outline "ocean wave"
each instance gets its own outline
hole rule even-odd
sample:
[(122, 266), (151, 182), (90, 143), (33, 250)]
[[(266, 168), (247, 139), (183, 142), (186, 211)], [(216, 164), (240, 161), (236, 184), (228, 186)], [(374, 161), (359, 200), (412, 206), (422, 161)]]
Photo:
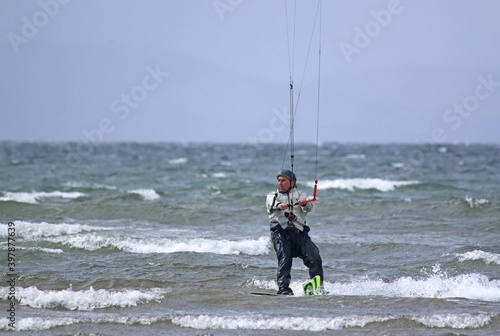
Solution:
[(486, 252), (479, 250), (473, 250), (475, 251), (468, 252), (461, 254), (457, 254), (458, 259), (461, 263), (462, 262), (469, 260), (483, 260), (488, 264), (492, 263), (496, 264), (500, 264), (500, 254), (490, 253), (491, 252)]
[[(51, 224), (44, 222), (38, 223), (34, 223), (23, 221), (15, 221), (16, 231), (16, 235), (28, 239), (35, 239), (44, 237), (48, 237), (68, 235), (78, 234), (83, 232), (98, 231), (111, 230), (111, 228), (77, 224), (68, 224), (64, 223), (58, 224)], [(0, 224), (0, 236), (7, 237), (8, 229), (8, 224)]]
[(349, 328), (362, 328), (371, 323), (380, 323), (404, 319), (419, 322), (427, 327), (434, 328), (471, 329), (479, 329), (489, 324), (494, 316), (489, 314), (478, 314), (476, 315), (464, 313), (466, 314), (443, 314), (413, 316), (409, 315), (395, 316), (389, 315), (385, 316), (369, 315), (351, 315), (325, 318), (321, 317), (302, 316), (300, 317), (274, 317), (260, 315), (230, 316), (196, 315), (192, 315), (174, 316), (171, 322), (182, 327), (198, 329), (226, 329), (279, 330), (310, 331), (316, 332), (320, 331), (346, 329)]
[(344, 158), (349, 159), (362, 160), (366, 159), (366, 155), (364, 154), (349, 154)]
[[(87, 290), (73, 291), (72, 289), (60, 290), (40, 290), (35, 286), (26, 288), (16, 287), (16, 297), (20, 305), (28, 306), (34, 308), (41, 308), (50, 309), (62, 307), (70, 310), (91, 311), (97, 309), (112, 307), (125, 307), (136, 306), (140, 303), (161, 300), (169, 290), (158, 288), (154, 288), (147, 290), (126, 289), (119, 291), (113, 291), (102, 289), (96, 290), (92, 287)], [(0, 287), (0, 297), (7, 297), (9, 292), (9, 287)]]
[[(424, 279), (414, 279), (410, 277), (403, 277), (398, 279), (393, 282), (387, 282), (380, 280), (361, 279), (346, 283), (333, 283), (325, 281), (324, 286), (329, 295), (342, 296), (379, 296), (390, 297), (419, 298), (436, 298), (440, 299), (457, 298), (461, 298), (484, 301), (500, 302), (500, 280), (489, 280), (486, 276), (478, 274), (466, 274), (453, 277), (447, 277), (443, 275), (434, 274)], [(245, 285), (264, 289), (272, 289), (277, 290), (276, 282), (269, 280), (257, 280), (243, 284)], [(299, 282), (292, 282), (291, 287), (294, 292), (298, 295), (303, 295), (301, 283), (308, 281), (304, 279)]]
[(99, 189), (116, 190), (117, 188), (118, 187), (105, 185), (94, 183), (84, 182), (74, 181), (70, 181), (65, 183), (64, 182), (63, 186), (71, 188), (78, 188)]
[(22, 247), (18, 247), (19, 250), (38, 251), (45, 252), (43, 253), (48, 253), (59, 254), (64, 253), (64, 251), (60, 249), (55, 249), (36, 247), (30, 247), (26, 248)]
[[(393, 191), (396, 187), (400, 187), (409, 185), (418, 184), (418, 181), (399, 181), (385, 180), (377, 178), (355, 178), (351, 179), (346, 179), (324, 180), (318, 182), (318, 189), (338, 189), (352, 191), (356, 189), (363, 190), (371, 190), (369, 189), (377, 190), (383, 192)], [(314, 181), (310, 181), (305, 184), (310, 187), (314, 187), (315, 183)]]
[(182, 157), (180, 158), (168, 160), (168, 163), (174, 165), (186, 164), (188, 162), (188, 158)]
[(493, 315), (487, 314), (477, 314), (475, 315), (467, 313), (460, 314), (443, 314), (427, 315), (411, 317), (411, 319), (428, 327), (435, 328), (442, 328), (465, 329), (477, 329), (483, 327), (487, 325), (492, 321)]
[[(112, 323), (117, 324), (132, 325), (136, 324), (145, 325), (150, 325), (162, 321), (171, 321), (171, 316), (156, 317), (144, 316), (127, 316), (110, 314), (106, 314), (106, 316), (86, 317), (55, 317), (51, 318), (29, 317), (25, 317), (19, 318), (16, 322), (16, 331), (37, 331), (46, 330), (58, 327), (86, 323), (97, 324), (101, 323), (106, 324)], [(12, 328), (8, 326), (8, 320), (3, 318), (0, 322), (0, 330), (12, 330)]]
[(0, 197), (0, 201), (12, 201), (20, 203), (34, 204), (38, 204), (38, 201), (42, 198), (56, 198), (75, 199), (81, 197), (86, 196), (86, 194), (79, 192), (63, 192), (59, 191), (47, 192), (39, 192), (33, 191), (31, 192), (4, 192), (4, 196)]
[(228, 240), (215, 240), (199, 238), (193, 239), (174, 240), (168, 239), (157, 239), (157, 240), (116, 236), (111, 236), (99, 235), (95, 233), (89, 234), (81, 234), (70, 236), (56, 237), (47, 239), (48, 241), (65, 245), (76, 248), (92, 251), (104, 248), (115, 248), (126, 252), (137, 253), (168, 253), (185, 252), (208, 253), (235, 255), (241, 254), (254, 255), (261, 255), (268, 254), (270, 249), (269, 237), (261, 237), (255, 240), (230, 241)]
[[(278, 330), (314, 331), (335, 330), (346, 328), (363, 327), (368, 323), (388, 321), (395, 318), (388, 316), (357, 316), (357, 315), (326, 318), (320, 318), (307, 316), (301, 317), (272, 317), (259, 315), (231, 316), (197, 315), (170, 315), (151, 317), (147, 316), (137, 317), (121, 316), (113, 315), (82, 318), (69, 318), (65, 317), (47, 318), (42, 319), (36, 317), (20, 318), (16, 326), (16, 330), (21, 331), (29, 331), (44, 330), (81, 323), (90, 323), (94, 324), (105, 323), (110, 323), (130, 325), (136, 324), (149, 325), (159, 322), (170, 322), (184, 328), (203, 329), (228, 329), (233, 330), (237, 329), (258, 330)], [(7, 319), (0, 324), (0, 329), (5, 330), (9, 330), (7, 324)]]
[(186, 315), (182, 316), (177, 316), (172, 318), (172, 322), (182, 327), (201, 329), (238, 329), (281, 330), (312, 331), (337, 330), (345, 328), (362, 327), (369, 323), (378, 322), (384, 322), (392, 319), (391, 317), (379, 316), (357, 316), (357, 315), (326, 318), (310, 317), (286, 317), (282, 316), (278, 317), (271, 317), (259, 315), (247, 316), (249, 315), (239, 316), (224, 316), (202, 315)]
[(410, 277), (406, 277), (400, 278), (390, 283), (385, 282), (381, 280), (373, 280), (365, 279), (353, 281), (350, 283), (325, 283), (325, 287), (328, 292), (333, 295), (373, 296), (402, 297), (437, 298), (441, 299), (456, 298), (461, 298), (484, 301), (500, 302), (500, 280), (489, 280), (486, 276), (478, 274), (466, 274), (453, 277), (449, 277), (442, 275), (436, 274), (424, 279), (414, 279)]
[(489, 200), (485, 199), (477, 199), (467, 196), (462, 200), (471, 208), (480, 208), (485, 205), (488, 204), (489, 204)]
[(448, 151), (447, 147), (443, 146), (441, 147), (439, 147), (438, 150), (440, 153), (446, 153)]
[(136, 189), (134, 190), (128, 190), (127, 193), (131, 194), (135, 194), (139, 195), (142, 199), (149, 201), (152, 201), (160, 198), (160, 197), (155, 190), (151, 189)]
[[(28, 317), (25, 317), (16, 319), (15, 331), (37, 331), (46, 330), (62, 326), (66, 326), (81, 322), (83, 322), (83, 319), (69, 318), (70, 317), (62, 318), (50, 318)], [(13, 331), (12, 327), (8, 326), (9, 320), (3, 318), (0, 322), (0, 330)]]
[[(496, 315), (488, 314), (476, 314), (461, 313), (457, 314), (409, 315), (352, 315), (332, 317), (319, 317), (307, 316), (293, 317), (250, 315), (241, 315), (223, 316), (217, 315), (171, 314), (155, 316), (125, 316), (121, 314), (106, 314), (101, 316), (81, 317), (52, 317), (48, 318), (30, 317), (20, 317), (16, 323), (16, 331), (35, 331), (46, 330), (62, 326), (86, 323), (97, 324), (152, 325), (156, 323), (172, 323), (184, 328), (202, 329), (253, 330), (287, 330), (316, 332), (321, 331), (354, 328), (362, 328), (371, 323), (380, 323), (396, 321), (402, 319), (419, 323), (429, 328), (478, 329), (488, 325)], [(0, 324), (0, 330), (11, 330), (6, 319), (1, 319)]]

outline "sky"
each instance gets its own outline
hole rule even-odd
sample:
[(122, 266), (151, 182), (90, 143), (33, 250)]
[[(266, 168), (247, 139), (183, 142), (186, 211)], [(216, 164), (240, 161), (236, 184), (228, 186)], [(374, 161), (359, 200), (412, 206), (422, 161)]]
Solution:
[(0, 141), (85, 141), (93, 143), (125, 141), (144, 142), (191, 142), (286, 143), (289, 135), (290, 81), (294, 82), (294, 142), (348, 142), (371, 143), (500, 143), (500, 2), (496, 0), (322, 0), (320, 8), (316, 0), (105, 0), (0, 0), (2, 7), (0, 15)]

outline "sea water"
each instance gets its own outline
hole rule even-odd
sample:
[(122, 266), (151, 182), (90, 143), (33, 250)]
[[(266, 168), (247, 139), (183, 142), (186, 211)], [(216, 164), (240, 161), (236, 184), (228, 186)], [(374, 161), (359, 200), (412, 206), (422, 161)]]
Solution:
[(0, 143), (0, 265), (2, 280), (0, 287), (0, 334), (39, 335), (306, 335), (491, 335), (500, 335), (500, 145), (429, 144), (399, 145), (321, 144), (317, 161), (315, 145), (295, 145), (295, 168), (299, 188), (311, 194), (315, 178), (319, 179), (317, 200), (307, 219), (312, 239), (318, 246), (323, 260), (327, 295), (310, 297), (302, 295), (301, 285), (308, 280), (308, 271), (300, 259), (294, 259), (291, 284), (295, 297), (251, 296), (249, 292), (276, 292), (276, 256), (271, 244), (265, 205), (266, 194), (276, 188), (276, 172), (282, 168), (286, 145), (201, 144), (152, 144), (120, 143), (86, 147), (76, 143)]

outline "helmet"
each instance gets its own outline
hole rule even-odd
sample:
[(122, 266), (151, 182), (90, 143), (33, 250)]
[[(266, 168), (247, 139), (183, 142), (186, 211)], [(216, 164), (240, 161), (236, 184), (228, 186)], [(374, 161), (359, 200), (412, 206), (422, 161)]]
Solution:
[(296, 184), (297, 179), (295, 174), (291, 171), (287, 169), (283, 169), (278, 172), (277, 177), (282, 176), (287, 178), (291, 181), (295, 182)]

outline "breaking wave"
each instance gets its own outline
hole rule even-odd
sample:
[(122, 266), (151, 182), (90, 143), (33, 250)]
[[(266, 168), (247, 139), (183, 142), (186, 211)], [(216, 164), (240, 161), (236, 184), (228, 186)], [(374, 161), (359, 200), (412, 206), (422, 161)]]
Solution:
[(408, 297), (431, 298), (447, 299), (448, 298), (464, 298), (474, 300), (500, 302), (500, 280), (489, 280), (486, 276), (479, 274), (467, 274), (450, 277), (436, 274), (424, 279), (414, 279), (410, 277), (403, 277), (389, 283), (379, 280), (373, 280), (365, 279), (354, 281), (350, 283), (340, 283), (326, 284), (326, 289), (333, 295), (387, 296), (388, 297)]
[(461, 254), (457, 254), (458, 259), (461, 263), (462, 262), (469, 260), (482, 260), (488, 264), (492, 263), (495, 264), (500, 264), (500, 254), (490, 253), (491, 252), (486, 252), (479, 250), (473, 250), (475, 251), (468, 252)]
[(75, 199), (81, 197), (86, 196), (86, 194), (79, 192), (64, 192), (60, 191), (46, 192), (39, 192), (33, 191), (31, 192), (4, 192), (4, 196), (0, 197), (0, 201), (12, 201), (20, 203), (34, 204), (38, 204), (38, 201), (43, 198), (56, 198)]
[(168, 239), (153, 239), (135, 238), (112, 235), (112, 236), (101, 235), (93, 233), (69, 236), (57, 237), (47, 239), (48, 241), (65, 245), (76, 248), (92, 251), (104, 248), (115, 248), (124, 251), (134, 253), (168, 253), (185, 252), (208, 253), (237, 255), (239, 254), (258, 255), (268, 254), (270, 249), (269, 237), (261, 237), (258, 239), (253, 239), (237, 241), (204, 239), (204, 238), (174, 240)]
[(462, 201), (467, 204), (470, 208), (481, 208), (481, 207), (490, 203), (489, 200), (485, 199), (478, 199), (467, 196), (465, 196), (465, 197)]
[[(500, 280), (489, 280), (487, 276), (479, 274), (466, 274), (453, 277), (448, 277), (444, 275), (435, 274), (423, 279), (414, 279), (410, 277), (403, 277), (391, 282), (386, 282), (382, 280), (374, 280), (362, 278), (345, 283), (332, 283), (325, 281), (324, 285), (328, 295), (341, 296), (377, 296), (392, 297), (415, 298), (436, 298), (440, 299), (457, 298), (463, 298), (473, 300), (496, 302), (500, 302)], [(255, 279), (244, 284), (244, 286), (251, 287), (255, 287), (268, 290), (270, 289), (277, 290), (277, 286), (274, 281)], [(291, 287), (294, 292), (298, 295), (302, 295), (302, 284), (308, 280), (304, 279), (299, 282), (292, 282)]]
[[(16, 235), (28, 239), (35, 239), (39, 238), (69, 235), (78, 234), (78, 233), (96, 231), (110, 230), (113, 228), (76, 224), (69, 224), (65, 223), (57, 224), (52, 224), (44, 222), (38, 223), (34, 223), (23, 221), (15, 221), (16, 229)], [(7, 237), (8, 228), (7, 224), (0, 224), (0, 237)]]
[(152, 189), (137, 189), (133, 190), (130, 190), (126, 193), (139, 195), (142, 199), (149, 201), (151, 201), (159, 199), (160, 197), (156, 191)]
[[(65, 290), (40, 290), (35, 286), (25, 288), (16, 288), (16, 297), (20, 305), (28, 306), (34, 308), (45, 308), (50, 309), (62, 307), (71, 310), (90, 311), (110, 307), (126, 307), (135, 306), (142, 303), (161, 300), (169, 290), (157, 288), (146, 290), (127, 289), (118, 291), (111, 291), (103, 289), (96, 290), (91, 287), (87, 290), (74, 291), (70, 288)], [(0, 287), (0, 297), (7, 298), (9, 291), (9, 287)]]
[(69, 181), (65, 183), (64, 182), (63, 186), (71, 188), (75, 188), (94, 189), (101, 189), (112, 190), (116, 190), (117, 188), (116, 186), (112, 186), (95, 183), (93, 183), (82, 181)]
[(307, 317), (269, 317), (260, 315), (246, 316), (223, 316), (201, 315), (185, 315), (171, 318), (173, 323), (183, 327), (199, 329), (244, 329), (279, 330), (313, 331), (336, 330), (345, 328), (362, 327), (369, 323), (390, 321), (391, 317), (379, 316), (346, 316), (327, 318)]
[(188, 162), (188, 158), (182, 157), (181, 158), (173, 159), (168, 160), (168, 163), (174, 165), (186, 164)]
[(422, 324), (427, 327), (438, 328), (468, 329), (475, 329), (483, 327), (487, 325), (492, 321), (493, 315), (487, 314), (477, 314), (475, 315), (467, 313), (461, 314), (439, 314), (431, 315), (415, 316), (410, 318), (417, 322)]
[[(86, 323), (98, 324), (151, 325), (158, 323), (170, 322), (184, 328), (202, 329), (255, 330), (282, 330), (309, 331), (313, 332), (354, 328), (362, 328), (371, 323), (381, 323), (394, 321), (402, 319), (419, 323), (429, 328), (478, 329), (488, 325), (496, 315), (484, 314), (465, 314), (403, 315), (389, 315), (385, 316), (375, 315), (352, 315), (332, 317), (314, 317), (310, 316), (292, 317), (253, 315), (243, 315), (221, 316), (216, 315), (170, 314), (162, 316), (126, 316), (115, 314), (108, 314), (100, 316), (86, 317), (55, 317), (49, 318), (27, 317), (18, 319), (16, 330), (21, 331), (33, 331), (46, 330), (62, 326)], [(10, 330), (7, 324), (8, 319), (1, 319), (0, 324), (0, 330)]]
[[(382, 192), (386, 192), (395, 190), (395, 188), (416, 184), (420, 183), (417, 181), (397, 181), (385, 180), (377, 178), (355, 178), (353, 179), (346, 179), (324, 180), (318, 182), (318, 189), (336, 189), (352, 191), (357, 190), (377, 190)], [(314, 187), (315, 182), (307, 182), (307, 186)]]

